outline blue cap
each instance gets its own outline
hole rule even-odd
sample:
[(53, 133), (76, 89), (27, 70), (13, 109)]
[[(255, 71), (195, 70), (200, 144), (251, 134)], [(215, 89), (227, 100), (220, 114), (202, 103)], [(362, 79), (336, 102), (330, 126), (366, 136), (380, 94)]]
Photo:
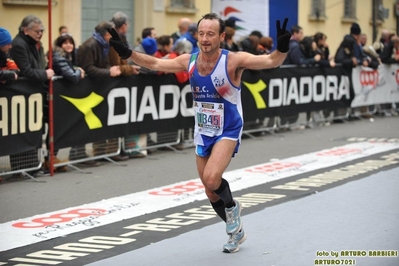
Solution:
[(11, 36), (8, 30), (4, 29), (5, 28), (0, 27), (0, 46), (4, 46), (10, 44), (11, 44), (12, 40)]
[(158, 48), (156, 40), (153, 38), (148, 37), (144, 39), (143, 40), (141, 44), (143, 48), (146, 53), (146, 54), (150, 55), (154, 55)]

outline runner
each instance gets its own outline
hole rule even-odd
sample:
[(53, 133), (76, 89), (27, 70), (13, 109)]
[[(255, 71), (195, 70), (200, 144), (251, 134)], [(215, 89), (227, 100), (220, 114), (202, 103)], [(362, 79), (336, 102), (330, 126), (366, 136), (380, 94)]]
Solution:
[(228, 242), (223, 246), (223, 252), (230, 253), (237, 252), (240, 246), (246, 239), (240, 215), (242, 207), (238, 201), (233, 199), (229, 184), (222, 176), (232, 158), (238, 151), (240, 144), (243, 125), (241, 98), (241, 77), (244, 69), (263, 69), (279, 67), (285, 59), (289, 48), (290, 32), (285, 29), (289, 18), (285, 18), (282, 28), (278, 19), (276, 23), (277, 29), (277, 50), (268, 55), (254, 55), (244, 52), (233, 53), (220, 48), (220, 44), (225, 40), (225, 23), (217, 14), (210, 13), (203, 16), (198, 23), (198, 42), (200, 49), (199, 53), (189, 54), (184, 54), (174, 59), (160, 59), (132, 51), (120, 38), (115, 29), (108, 29), (112, 36), (109, 42), (123, 59), (129, 58), (139, 65), (157, 71), (171, 72), (188, 71), (190, 76), (190, 82), (194, 102), (195, 116), (195, 123), (194, 140), (196, 147), (196, 158), (197, 170), (211, 204), (215, 211), (226, 223), (226, 231), (229, 236)]

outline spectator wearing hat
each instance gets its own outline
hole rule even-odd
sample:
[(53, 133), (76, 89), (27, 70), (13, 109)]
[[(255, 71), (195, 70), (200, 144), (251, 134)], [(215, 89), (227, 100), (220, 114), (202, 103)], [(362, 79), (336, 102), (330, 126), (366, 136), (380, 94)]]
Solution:
[(353, 22), (350, 28), (350, 34), (345, 36), (344, 38), (345, 44), (352, 41), (354, 42), (353, 47), (353, 57), (357, 60), (353, 60), (353, 62), (352, 66), (354, 67), (358, 65), (362, 65), (368, 68), (369, 62), (367, 55), (364, 52), (360, 42), (361, 29), (359, 25), (360, 24), (354, 23)]
[[(154, 56), (154, 55), (158, 49), (156, 38), (157, 35), (154, 27), (148, 27), (143, 29), (141, 35), (142, 39), (140, 43), (139, 44), (135, 46), (133, 50), (142, 53), (149, 55)], [(157, 72), (140, 66), (139, 73), (144, 74), (156, 74)], [(137, 66), (138, 65), (131, 61), (129, 61), (129, 64), (135, 65)]]
[(17, 80), (18, 78), (18, 73), (19, 71), (17, 66), (14, 61), (10, 59), (9, 52), (10, 48), (11, 50), (12, 44), (12, 39), (10, 34), (9, 31), (4, 28), (0, 27), (0, 85), (13, 82)]
[(176, 41), (175, 46), (176, 44), (176, 43), (182, 40), (187, 40), (191, 43), (193, 47), (192, 49), (192, 53), (195, 53), (199, 51), (199, 48), (197, 43), (198, 41), (198, 33), (197, 24), (193, 23), (189, 25), (188, 30), (188, 31), (184, 34)]

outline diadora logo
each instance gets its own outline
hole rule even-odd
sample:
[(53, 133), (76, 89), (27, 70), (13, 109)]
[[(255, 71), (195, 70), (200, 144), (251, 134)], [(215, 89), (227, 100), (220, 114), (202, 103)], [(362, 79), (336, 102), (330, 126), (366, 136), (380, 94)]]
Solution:
[(215, 77), (213, 81), (215, 87), (222, 87), (220, 86), (224, 85), (224, 78), (220, 79), (217, 77)]
[(266, 102), (265, 101), (261, 94), (261, 92), (267, 88), (267, 86), (260, 78), (257, 83), (253, 83), (253, 84), (247, 82), (243, 82), (243, 83), (248, 89), (251, 93), (254, 98), (256, 105), (257, 109), (263, 109), (267, 108)]
[(99, 118), (94, 114), (93, 109), (95, 107), (99, 105), (104, 99), (103, 97), (93, 92), (90, 95), (84, 98), (82, 98), (78, 99), (60, 95), (62, 96), (61, 97), (65, 99), (75, 106), (84, 116), (84, 118), (90, 130), (91, 129), (97, 129), (102, 127), (102, 124)]

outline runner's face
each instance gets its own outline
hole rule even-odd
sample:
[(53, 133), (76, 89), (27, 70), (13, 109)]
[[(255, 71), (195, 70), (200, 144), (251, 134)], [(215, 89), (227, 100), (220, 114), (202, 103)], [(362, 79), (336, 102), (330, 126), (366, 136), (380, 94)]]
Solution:
[(224, 39), (225, 33), (219, 34), (220, 27), (219, 22), (220, 21), (216, 20), (205, 19), (200, 22), (198, 29), (198, 43), (200, 48), (202, 52), (207, 53), (209, 53), (219, 49), (220, 45), (220, 44)]

